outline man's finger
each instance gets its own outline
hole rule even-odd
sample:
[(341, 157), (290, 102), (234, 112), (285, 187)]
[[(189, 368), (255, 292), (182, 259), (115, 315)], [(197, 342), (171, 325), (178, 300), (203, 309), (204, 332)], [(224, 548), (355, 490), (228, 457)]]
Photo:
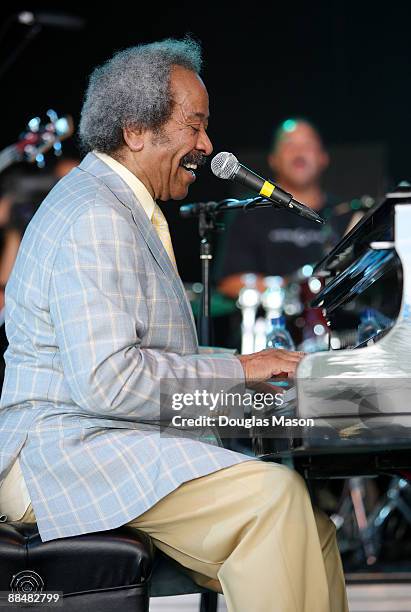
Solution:
[(279, 360), (272, 370), (273, 373), (276, 373), (277, 376), (279, 371), (283, 371), (288, 373), (292, 373), (295, 372), (296, 367), (297, 363), (293, 361), (281, 360)]

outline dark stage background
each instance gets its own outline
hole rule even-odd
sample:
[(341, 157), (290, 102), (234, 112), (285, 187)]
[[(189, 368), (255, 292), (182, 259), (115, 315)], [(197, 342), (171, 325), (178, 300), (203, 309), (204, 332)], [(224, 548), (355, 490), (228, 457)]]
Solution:
[[(305, 115), (320, 127), (333, 156), (331, 170), (325, 180), (329, 188), (345, 198), (369, 194), (376, 196), (399, 179), (411, 177), (409, 162), (411, 81), (410, 76), (411, 53), (409, 32), (411, 11), (398, 3), (378, 9), (374, 3), (287, 3), (281, 10), (277, 4), (252, 2), (247, 7), (238, 3), (140, 3), (120, 2), (90, 5), (65, 2), (41, 3), (29, 2), (2, 4), (0, 14), (2, 23), (10, 14), (23, 10), (63, 11), (84, 17), (88, 24), (80, 33), (45, 28), (0, 80), (2, 107), (1, 148), (13, 142), (28, 119), (50, 107), (73, 115), (77, 124), (87, 77), (93, 67), (121, 48), (170, 36), (179, 37), (189, 31), (203, 42), (205, 65), (203, 74), (210, 93), (211, 109), (210, 133), (215, 151), (226, 150), (240, 154), (243, 161), (260, 159), (261, 171), (273, 126), (289, 115)], [(164, 208), (172, 227), (178, 264), (184, 280), (191, 281), (199, 278), (196, 223), (178, 220), (178, 203), (169, 203)], [(207, 168), (199, 176), (190, 193), (190, 201), (215, 199), (229, 195), (229, 185), (216, 179)], [(2, 60), (24, 37), (25, 26), (15, 24), (0, 42)]]

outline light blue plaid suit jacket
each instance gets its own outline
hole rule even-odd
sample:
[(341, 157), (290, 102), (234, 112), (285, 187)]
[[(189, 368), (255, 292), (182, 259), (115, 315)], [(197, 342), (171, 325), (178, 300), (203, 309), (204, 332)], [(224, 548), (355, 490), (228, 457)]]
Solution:
[(196, 334), (190, 307), (182, 285), (150, 221), (132, 192), (119, 176), (93, 154), (88, 154), (81, 164), (57, 184), (42, 204), (26, 231), (6, 293), (6, 329), (10, 345), (6, 355), (6, 375), (0, 406), (0, 486), (18, 454), (43, 541), (114, 528), (135, 518), (186, 481), (248, 459), (244, 456), (219, 447), (184, 438), (160, 437), (159, 431), (143, 431), (133, 419), (158, 414), (160, 378), (243, 379), (241, 363), (231, 355), (199, 356)]

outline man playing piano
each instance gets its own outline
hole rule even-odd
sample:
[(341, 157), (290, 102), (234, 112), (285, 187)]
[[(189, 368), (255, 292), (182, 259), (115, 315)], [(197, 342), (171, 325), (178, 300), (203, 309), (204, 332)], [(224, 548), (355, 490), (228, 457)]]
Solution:
[(347, 610), (344, 580), (333, 524), (322, 514), (314, 512), (303, 480), (284, 466), (265, 463), (194, 439), (168, 437), (139, 428), (138, 418), (159, 412), (159, 379), (174, 378), (266, 380), (281, 373), (292, 374), (302, 355), (283, 351), (267, 351), (238, 358), (227, 354), (200, 355), (193, 320), (175, 264), (169, 230), (156, 200), (183, 199), (212, 146), (206, 132), (208, 119), (208, 95), (200, 76), (201, 60), (199, 44), (188, 38), (138, 46), (119, 53), (92, 73), (82, 112), (80, 134), (87, 156), (49, 193), (26, 231), (6, 293), (7, 330), (9, 345), (0, 414), (0, 510), (10, 520), (37, 521), (43, 541), (132, 524), (151, 535), (156, 546), (185, 566), (199, 582), (224, 593), (229, 611), (334, 612)]

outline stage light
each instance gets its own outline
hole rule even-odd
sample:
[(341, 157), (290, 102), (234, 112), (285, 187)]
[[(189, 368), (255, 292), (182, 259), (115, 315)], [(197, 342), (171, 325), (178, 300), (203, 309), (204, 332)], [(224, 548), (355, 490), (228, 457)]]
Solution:
[(297, 122), (293, 119), (288, 119), (284, 121), (282, 125), (282, 129), (287, 132), (291, 132), (295, 130), (297, 126)]

